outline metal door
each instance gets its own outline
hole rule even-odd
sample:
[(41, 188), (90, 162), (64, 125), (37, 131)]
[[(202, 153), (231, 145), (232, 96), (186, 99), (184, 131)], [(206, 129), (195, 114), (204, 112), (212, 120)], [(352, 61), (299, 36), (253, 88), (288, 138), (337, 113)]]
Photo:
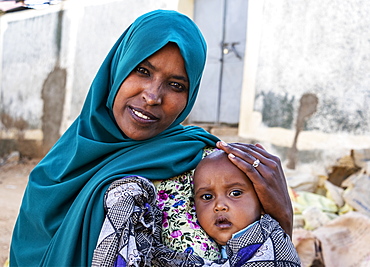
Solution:
[(197, 122), (217, 124), (221, 123), (230, 124), (239, 124), (240, 99), (243, 77), (244, 55), (246, 39), (247, 15), (247, 10), (248, 0), (195, 0), (194, 20), (204, 34), (208, 47), (208, 53), (206, 66), (202, 80), (199, 96), (192, 112), (189, 117), (189, 121), (195, 123)]

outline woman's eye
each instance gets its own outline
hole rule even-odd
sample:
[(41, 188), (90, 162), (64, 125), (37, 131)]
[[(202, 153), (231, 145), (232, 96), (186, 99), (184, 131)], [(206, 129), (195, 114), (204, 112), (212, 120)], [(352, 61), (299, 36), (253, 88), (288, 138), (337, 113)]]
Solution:
[(138, 66), (136, 69), (137, 72), (145, 75), (149, 75), (150, 74), (148, 70), (145, 68)]
[(187, 90), (187, 89), (183, 84), (176, 82), (170, 82), (170, 84), (169, 82), (170, 86), (174, 87), (175, 89), (176, 90), (182, 92)]
[(206, 200), (211, 200), (212, 199), (212, 195), (210, 194), (205, 194), (201, 196), (201, 199)]
[(243, 193), (241, 191), (237, 190), (232, 190), (234, 191), (230, 192), (230, 196), (236, 197), (241, 195)]

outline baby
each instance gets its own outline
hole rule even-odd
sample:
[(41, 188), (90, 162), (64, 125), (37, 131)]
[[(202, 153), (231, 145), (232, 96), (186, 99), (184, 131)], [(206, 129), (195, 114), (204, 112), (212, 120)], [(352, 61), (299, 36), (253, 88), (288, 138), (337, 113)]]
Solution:
[(262, 215), (262, 208), (253, 186), (247, 175), (234, 165), (228, 158), (226, 153), (220, 150), (213, 153), (204, 158), (198, 165), (194, 174), (194, 197), (197, 216), (200, 225), (210, 237), (214, 239), (221, 247), (222, 258), (230, 258), (231, 262), (238, 262), (237, 266), (248, 266), (248, 263), (257, 262), (278, 262), (284, 266), (300, 266), (300, 261), (297, 253), (289, 237), (280, 226), (279, 223), (267, 214)]

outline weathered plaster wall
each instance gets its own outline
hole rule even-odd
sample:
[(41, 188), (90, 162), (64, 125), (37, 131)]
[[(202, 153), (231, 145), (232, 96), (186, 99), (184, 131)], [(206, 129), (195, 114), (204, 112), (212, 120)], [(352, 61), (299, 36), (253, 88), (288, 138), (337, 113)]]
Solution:
[[(301, 95), (306, 92), (315, 93), (319, 99), (318, 111), (307, 124), (307, 129), (331, 133), (341, 131), (356, 134), (370, 134), (370, 37), (370, 7), (367, 1), (361, 0), (348, 1), (330, 0), (311, 0), (294, 2), (288, 1), (271, 1), (265, 1), (260, 50), (260, 60), (258, 68), (256, 84), (257, 98), (255, 109), (263, 113), (263, 122), (268, 126), (278, 126), (290, 129), (294, 125), (289, 119), (296, 108)], [(275, 119), (281, 114), (282, 120)], [(277, 110), (281, 112), (267, 112)]]
[(12, 150), (17, 150), (26, 156), (40, 156), (48, 150), (78, 115), (93, 78), (111, 47), (117, 39), (132, 21), (141, 14), (157, 9), (177, 9), (179, 1), (171, 0), (135, 0), (130, 1), (114, 0), (99, 1), (95, 0), (81, 0), (77, 1), (64, 1), (60, 4), (41, 10), (30, 10), (0, 15), (0, 158)]
[[(22, 20), (13, 20), (3, 23), (2, 47), (1, 86), (1, 108), (2, 116), (10, 117), (13, 122), (24, 120), (27, 125), (26, 128), (31, 129), (37, 128), (41, 126), (41, 118), (43, 107), (41, 92), (44, 82), (50, 71), (55, 67), (57, 50), (56, 40), (58, 17), (55, 12), (41, 16), (32, 17)], [(4, 125), (7, 129), (15, 125), (15, 124)]]
[(244, 83), (242, 101), (243, 110), (241, 116), (239, 133), (243, 136), (268, 141), (281, 146), (292, 146), (300, 99), (303, 94), (312, 93), (318, 97), (317, 111), (307, 121), (304, 131), (299, 138), (298, 147), (302, 149), (328, 148), (369, 147), (370, 135), (370, 20), (370, 6), (366, 0), (341, 1), (337, 0), (303, 0), (299, 1), (279, 0), (249, 0), (249, 16), (247, 36), (247, 58)]

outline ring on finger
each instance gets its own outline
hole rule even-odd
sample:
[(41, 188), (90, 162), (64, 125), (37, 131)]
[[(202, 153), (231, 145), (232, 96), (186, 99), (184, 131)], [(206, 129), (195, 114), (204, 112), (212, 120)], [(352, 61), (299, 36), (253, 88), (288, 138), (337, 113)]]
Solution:
[(259, 166), (260, 162), (260, 161), (261, 160), (257, 159), (253, 162), (252, 166), (255, 168), (257, 168)]

